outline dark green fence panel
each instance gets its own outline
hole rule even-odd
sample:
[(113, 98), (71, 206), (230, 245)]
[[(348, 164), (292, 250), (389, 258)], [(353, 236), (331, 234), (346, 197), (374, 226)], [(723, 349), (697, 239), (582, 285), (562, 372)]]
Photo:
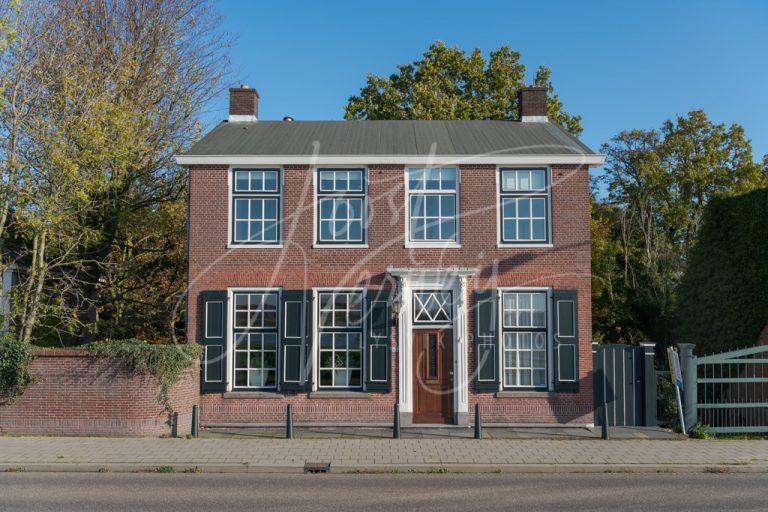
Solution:
[(653, 345), (634, 346), (626, 345), (599, 345), (595, 343), (593, 347), (593, 358), (595, 425), (603, 425), (601, 414), (603, 401), (607, 403), (608, 426), (656, 426), (656, 382), (653, 364)]

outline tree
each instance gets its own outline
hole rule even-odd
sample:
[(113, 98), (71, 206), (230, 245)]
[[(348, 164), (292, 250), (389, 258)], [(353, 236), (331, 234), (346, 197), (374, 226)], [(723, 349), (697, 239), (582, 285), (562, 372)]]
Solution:
[[(359, 95), (350, 97), (345, 108), (345, 118), (378, 120), (397, 119), (453, 119), (466, 120), (487, 118), (504, 120), (516, 117), (518, 90), (525, 85), (525, 67), (520, 61), (520, 54), (506, 45), (491, 51), (487, 60), (478, 48), (469, 54), (457, 47), (452, 48), (439, 41), (430, 46), (421, 59), (409, 64), (398, 66), (398, 71), (387, 77), (369, 74)], [(548, 110), (551, 119), (576, 136), (582, 132), (581, 117), (568, 114), (556, 94), (550, 80), (551, 72), (546, 66), (538, 67), (534, 84), (548, 87), (550, 92)]]
[[(16, 230), (22, 237), (26, 261), (30, 266), (18, 298), (24, 325), (21, 335), (29, 339), (33, 330), (39, 337), (51, 331), (85, 341), (111, 334), (157, 336), (160, 329), (169, 337), (173, 306), (183, 292), (184, 258), (178, 256), (184, 245), (183, 217), (187, 174), (174, 163), (173, 155), (184, 150), (201, 132), (198, 114), (217, 90), (228, 65), (224, 52), (228, 45), (210, 0), (160, 0), (151, 2), (120, 0), (29, 2), (35, 21), (22, 36), (31, 48), (24, 54), (28, 61), (21, 91), (31, 113), (19, 129), (24, 146), (20, 163), (26, 186), (13, 216)], [(62, 290), (53, 286), (65, 278), (68, 285)], [(141, 315), (153, 309), (150, 324)]]
[[(633, 316), (649, 339), (664, 346), (674, 341), (678, 283), (686, 267), (688, 255), (697, 238), (704, 209), (712, 198), (733, 195), (765, 186), (768, 181), (765, 167), (753, 161), (751, 145), (739, 125), (727, 126), (711, 122), (703, 111), (698, 110), (665, 122), (660, 130), (634, 130), (622, 132), (601, 148), (607, 157), (605, 174), (601, 178), (608, 186), (607, 204), (617, 209), (620, 225), (619, 231), (621, 276), (612, 273), (598, 277), (608, 280), (621, 279)], [(596, 319), (596, 325), (600, 325), (601, 319)]]

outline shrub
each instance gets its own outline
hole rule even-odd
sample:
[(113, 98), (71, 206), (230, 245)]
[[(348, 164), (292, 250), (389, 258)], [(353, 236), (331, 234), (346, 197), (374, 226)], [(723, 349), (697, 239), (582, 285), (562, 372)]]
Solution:
[(90, 344), (84, 347), (99, 357), (112, 357), (121, 360), (126, 366), (128, 370), (138, 375), (151, 375), (156, 378), (162, 388), (157, 400), (168, 412), (172, 412), (169, 397), (169, 390), (179, 379), (185, 370), (198, 364), (201, 352), (200, 346), (193, 344), (150, 344), (144, 341), (135, 339), (109, 340)]
[(5, 333), (0, 335), (0, 400), (9, 402), (21, 395), (29, 384), (34, 381), (29, 369), (32, 358), (30, 345), (19, 340), (17, 337), (10, 334)]
[(709, 431), (709, 426), (701, 423), (696, 423), (696, 425), (691, 429), (689, 433), (689, 437), (695, 439), (710, 439), (711, 435)]

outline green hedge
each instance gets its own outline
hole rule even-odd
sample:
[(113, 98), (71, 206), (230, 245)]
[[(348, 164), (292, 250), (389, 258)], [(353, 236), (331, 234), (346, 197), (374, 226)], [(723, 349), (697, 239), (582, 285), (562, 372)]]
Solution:
[(768, 188), (733, 197), (713, 199), (708, 205), (704, 214), (698, 242), (691, 251), (687, 270), (679, 286), (677, 317), (677, 336), (680, 341), (695, 343), (699, 354), (720, 352), (754, 345), (760, 332), (768, 322)]

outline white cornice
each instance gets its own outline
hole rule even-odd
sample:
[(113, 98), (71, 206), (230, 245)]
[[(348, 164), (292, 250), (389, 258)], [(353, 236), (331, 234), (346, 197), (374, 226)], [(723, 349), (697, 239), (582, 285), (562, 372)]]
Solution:
[(180, 165), (211, 165), (234, 166), (269, 165), (349, 165), (389, 164), (434, 166), (439, 165), (463, 165), (480, 164), (503, 165), (574, 165), (597, 166), (604, 164), (605, 155), (596, 154), (574, 155), (559, 155), (425, 155), (322, 155), (318, 156), (306, 155), (261, 155), (257, 156), (231, 155), (176, 155), (176, 162)]
[(456, 267), (452, 268), (395, 268), (391, 267), (387, 269), (387, 273), (395, 277), (434, 277), (457, 276), (472, 276), (478, 272), (477, 268)]

